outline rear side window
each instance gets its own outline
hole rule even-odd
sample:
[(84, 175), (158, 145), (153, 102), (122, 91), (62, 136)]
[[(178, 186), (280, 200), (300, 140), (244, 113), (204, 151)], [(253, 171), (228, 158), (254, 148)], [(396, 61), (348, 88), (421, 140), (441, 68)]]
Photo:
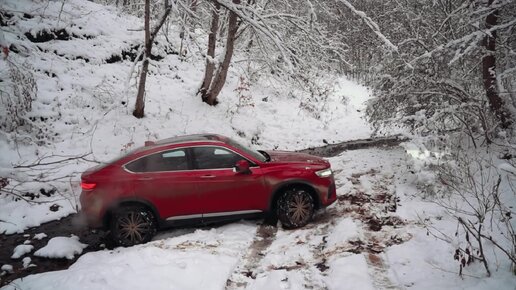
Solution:
[(244, 158), (237, 154), (231, 151), (218, 147), (193, 147), (194, 162), (197, 169), (212, 169), (229, 168), (233, 168), (237, 161), (244, 159)]
[(186, 153), (184, 149), (176, 149), (178, 150), (173, 150), (161, 152), (146, 156), (136, 160), (130, 163), (125, 166), (129, 171), (141, 173), (142, 172), (158, 172), (169, 171), (188, 170), (188, 162)]

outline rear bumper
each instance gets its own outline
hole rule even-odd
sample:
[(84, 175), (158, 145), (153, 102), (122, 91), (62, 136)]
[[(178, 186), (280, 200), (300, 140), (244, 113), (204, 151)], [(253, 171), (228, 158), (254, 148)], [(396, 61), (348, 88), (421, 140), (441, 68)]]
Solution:
[(81, 208), (79, 215), (81, 219), (88, 227), (93, 228), (99, 228), (103, 227), (103, 216), (104, 212), (103, 210), (102, 201), (91, 191), (83, 191), (80, 196)]
[(89, 228), (96, 229), (105, 227), (104, 226), (103, 221), (95, 216), (94, 216), (89, 213), (82, 210), (78, 212), (81, 222)]

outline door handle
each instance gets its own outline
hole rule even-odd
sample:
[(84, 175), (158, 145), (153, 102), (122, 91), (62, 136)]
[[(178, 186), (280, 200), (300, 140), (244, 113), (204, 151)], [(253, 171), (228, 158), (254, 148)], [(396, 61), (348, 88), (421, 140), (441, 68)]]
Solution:
[(199, 178), (206, 179), (211, 179), (217, 177), (214, 175), (204, 175)]
[(151, 177), (142, 177), (137, 179), (140, 181), (146, 181), (153, 180), (153, 178)]

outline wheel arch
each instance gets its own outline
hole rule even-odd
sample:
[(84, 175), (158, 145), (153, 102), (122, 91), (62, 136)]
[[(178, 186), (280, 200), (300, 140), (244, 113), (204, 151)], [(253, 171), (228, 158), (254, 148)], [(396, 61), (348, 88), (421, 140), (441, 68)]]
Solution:
[(114, 211), (118, 209), (123, 207), (134, 206), (142, 206), (148, 208), (152, 212), (157, 223), (158, 227), (160, 227), (162, 223), (160, 216), (155, 206), (150, 202), (146, 200), (142, 199), (134, 198), (119, 200), (108, 207), (103, 217), (102, 221), (104, 229), (108, 229), (110, 221), (113, 216)]
[(318, 210), (321, 206), (320, 196), (317, 190), (313, 186), (312, 184), (307, 181), (303, 180), (290, 180), (277, 185), (273, 192), (273, 193), (269, 202), (269, 212), (274, 213), (276, 209), (277, 203), (278, 200), (284, 191), (293, 187), (301, 187), (305, 189), (309, 192), (313, 199), (315, 203), (314, 209)]

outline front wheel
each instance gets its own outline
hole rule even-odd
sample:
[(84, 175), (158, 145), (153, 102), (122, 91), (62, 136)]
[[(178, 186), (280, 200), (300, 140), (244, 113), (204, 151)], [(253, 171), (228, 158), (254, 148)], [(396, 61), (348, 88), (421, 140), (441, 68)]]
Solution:
[(280, 221), (283, 227), (289, 229), (303, 227), (311, 220), (314, 213), (315, 207), (314, 200), (308, 191), (302, 188), (292, 188), (287, 190), (286, 190), (278, 200), (277, 209), (278, 218)]
[(153, 213), (148, 209), (142, 206), (130, 206), (128, 207), (122, 207), (114, 212), (110, 227), (113, 241), (118, 245), (123, 246), (132, 246), (134, 245), (148, 242), (155, 235), (157, 227)]

